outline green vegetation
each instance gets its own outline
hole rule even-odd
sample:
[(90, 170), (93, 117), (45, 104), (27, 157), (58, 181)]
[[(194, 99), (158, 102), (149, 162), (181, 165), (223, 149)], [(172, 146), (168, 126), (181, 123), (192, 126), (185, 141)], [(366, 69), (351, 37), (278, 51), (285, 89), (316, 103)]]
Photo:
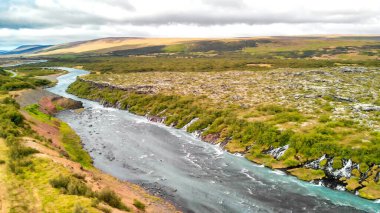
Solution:
[(61, 140), (66, 151), (71, 160), (78, 162), (85, 168), (92, 168), (92, 160), (89, 154), (83, 149), (80, 138), (70, 126), (56, 118), (52, 117), (49, 115), (42, 113), (39, 109), (39, 104), (34, 104), (26, 107), (25, 109), (28, 113), (37, 119), (45, 123), (56, 126), (59, 130)]
[(145, 204), (138, 200), (134, 200), (134, 201), (133, 205), (137, 208), (143, 211), (145, 211), (146, 206), (145, 205)]
[(100, 212), (96, 209), (91, 207), (91, 200), (87, 198), (82, 198), (75, 196), (61, 195), (50, 186), (48, 180), (57, 174), (65, 174), (69, 173), (66, 169), (51, 161), (46, 159), (33, 157), (37, 150), (24, 146), (22, 136), (34, 137), (36, 136), (25, 121), (23, 117), (18, 111), (18, 106), (13, 99), (6, 97), (0, 102), (0, 157), (5, 164), (6, 168), (1, 170), (0, 181), (6, 188), (8, 208), (9, 212), (16, 212), (20, 213), (27, 212), (73, 212), (75, 204), (80, 202), (83, 208), (90, 212)]
[[(216, 71), (239, 70), (248, 70), (252, 71), (267, 70), (278, 68), (310, 68), (335, 67), (341, 64), (365, 66), (379, 66), (380, 62), (377, 60), (367, 60), (359, 61), (355, 60), (351, 61), (347, 60), (325, 60), (305, 59), (301, 60), (297, 59), (289, 59), (285, 60), (277, 59), (258, 59), (248, 56), (239, 54), (235, 57), (233, 53), (230, 55), (223, 55), (215, 56), (211, 58), (207, 57), (191, 57), (187, 58), (181, 57), (164, 56), (152, 57), (108, 57), (104, 56), (98, 57), (89, 57), (79, 56), (73, 59), (67, 59), (63, 60), (59, 58), (50, 58), (48, 63), (44, 63), (44, 66), (83, 66), (84, 69), (96, 72), (109, 73), (141, 72), (154, 71), (190, 72), (203, 72)], [(251, 64), (270, 64), (272, 67), (248, 66)], [(28, 67), (40, 66), (42, 65), (28, 65)]]
[(296, 176), (302, 180), (307, 181), (322, 179), (325, 175), (324, 171), (320, 170), (316, 170), (303, 168), (295, 168), (297, 169), (292, 169), (288, 171), (293, 175)]
[(56, 74), (59, 74), (63, 72), (62, 70), (49, 69), (45, 68), (35, 67), (31, 67), (27, 65), (23, 65), (25, 66), (20, 66), (16, 67), (14, 71), (18, 73), (18, 75), (25, 77), (29, 77), (44, 76)]
[(337, 157), (336, 156), (333, 160), (333, 167), (334, 169), (338, 169), (342, 168), (343, 164), (342, 166), (342, 162), (341, 158)]
[(75, 177), (71, 176), (65, 176), (59, 175), (59, 176), (49, 181), (52, 187), (60, 189), (61, 193), (72, 195), (84, 196), (85, 197), (98, 199), (100, 201), (104, 202), (110, 206), (116, 208), (127, 211), (130, 211), (130, 209), (122, 203), (120, 197), (116, 193), (109, 189), (104, 189), (99, 192), (94, 192), (81, 180)]
[[(26, 88), (32, 88), (47, 85), (39, 80), (28, 77), (18, 78), (11, 78), (5, 73), (0, 72), (0, 78), (1, 82), (0, 87), (0, 146), (0, 193), (5, 194), (5, 200), (0, 201), (7, 204), (1, 208), (7, 212), (15, 213), (40, 212), (86, 212), (90, 213), (101, 212), (106, 212), (107, 208), (103, 205), (101, 206), (93, 205), (95, 199), (123, 210), (128, 210), (127, 206), (121, 203), (120, 199), (115, 193), (108, 190), (104, 190), (98, 193), (93, 192), (77, 175), (73, 175), (68, 169), (46, 158), (41, 158), (34, 155), (38, 151), (25, 145), (25, 141), (29, 140), (49, 144), (49, 141), (33, 131), (30, 126), (34, 124), (26, 120), (23, 115), (19, 112), (20, 108), (19, 104), (9, 95), (8, 90), (12, 90)], [(75, 133), (68, 125), (50, 116), (40, 112), (37, 105), (27, 106), (25, 110), (38, 120), (50, 125), (58, 125), (60, 128), (61, 136), (64, 141), (64, 147), (71, 158), (79, 162), (86, 168), (92, 168), (92, 161), (90, 157), (82, 148), (79, 138)], [(61, 185), (60, 190), (58, 190), (52, 185), (57, 186)], [(60, 174), (60, 179), (56, 178), (57, 174)], [(70, 177), (69, 181), (63, 177)]]
[(62, 139), (63, 144), (66, 151), (69, 155), (70, 159), (74, 161), (79, 162), (83, 167), (88, 168), (92, 168), (92, 160), (88, 153), (83, 149), (80, 138), (79, 137), (75, 132), (76, 131), (72, 130), (70, 126), (63, 122), (61, 122), (60, 125), (60, 131)]
[(101, 191), (97, 193), (96, 197), (101, 201), (105, 202), (106, 203), (112, 207), (127, 211), (130, 211), (130, 209), (121, 202), (121, 198), (113, 191), (109, 189), (102, 189)]
[(18, 77), (12, 78), (8, 76), (5, 76), (0, 74), (0, 91), (11, 91), (23, 89), (34, 88), (36, 87), (49, 85), (51, 82), (47, 80), (43, 79), (37, 79), (25, 77)]
[(79, 179), (74, 177), (69, 176), (65, 176), (59, 175), (58, 177), (50, 180), (49, 183), (55, 188), (61, 189), (61, 192), (65, 194), (76, 195), (89, 197), (93, 197), (94, 195), (93, 191), (84, 183)]

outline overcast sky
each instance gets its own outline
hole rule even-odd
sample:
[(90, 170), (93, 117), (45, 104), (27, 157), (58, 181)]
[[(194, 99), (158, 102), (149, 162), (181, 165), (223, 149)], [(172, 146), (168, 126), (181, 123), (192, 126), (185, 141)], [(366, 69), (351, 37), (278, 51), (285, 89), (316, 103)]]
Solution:
[(74, 41), (114, 36), (163, 37), (230, 37), (280, 35), (340, 34), (380, 34), (380, 0), (229, 0), (0, 0), (0, 49), (7, 49), (24, 44), (54, 44)]

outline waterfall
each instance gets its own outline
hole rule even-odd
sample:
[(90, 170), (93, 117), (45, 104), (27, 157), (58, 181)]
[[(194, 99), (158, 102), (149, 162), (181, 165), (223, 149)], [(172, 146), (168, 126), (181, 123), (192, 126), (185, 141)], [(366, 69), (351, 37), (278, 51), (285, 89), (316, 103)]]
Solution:
[(318, 169), (320, 169), (320, 162), (324, 160), (324, 159), (328, 159), (326, 157), (326, 155), (324, 155), (318, 159), (308, 163), (304, 166), (307, 168)]
[(186, 131), (188, 127), (194, 123), (195, 122), (199, 120), (199, 118), (193, 118), (189, 123), (182, 127), (182, 129)]
[(278, 159), (284, 154), (289, 147), (289, 145), (286, 145), (284, 146), (270, 150), (269, 152), (268, 150), (268, 154), (269, 154), (275, 158)]

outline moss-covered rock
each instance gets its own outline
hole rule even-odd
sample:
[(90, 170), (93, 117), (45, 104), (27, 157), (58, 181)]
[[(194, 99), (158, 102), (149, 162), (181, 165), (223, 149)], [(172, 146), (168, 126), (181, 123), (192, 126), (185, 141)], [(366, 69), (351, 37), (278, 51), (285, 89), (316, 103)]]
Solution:
[(358, 188), (362, 186), (361, 185), (359, 182), (359, 178), (355, 177), (351, 177), (351, 178), (345, 181), (347, 185), (346, 184), (346, 189), (350, 191), (354, 191)]
[(316, 180), (321, 179), (325, 177), (325, 174), (323, 170), (317, 170), (305, 168), (298, 168), (294, 169), (288, 170), (291, 174), (297, 177), (302, 180), (307, 181)]
[(333, 167), (335, 169), (339, 169), (343, 167), (342, 159), (339, 157), (334, 157), (333, 162), (332, 168)]
[(326, 166), (326, 165), (328, 161), (327, 159), (322, 159), (324, 160), (320, 161), (319, 166), (322, 167)]
[(380, 199), (380, 185), (374, 182), (371, 182), (367, 184), (366, 187), (363, 188), (359, 190), (359, 196), (363, 197), (364, 198), (373, 200), (378, 199)]

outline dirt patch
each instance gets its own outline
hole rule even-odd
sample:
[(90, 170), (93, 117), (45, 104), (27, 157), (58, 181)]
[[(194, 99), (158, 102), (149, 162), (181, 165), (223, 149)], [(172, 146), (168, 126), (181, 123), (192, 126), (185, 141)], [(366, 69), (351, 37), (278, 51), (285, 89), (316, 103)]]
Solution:
[(34, 118), (26, 112), (25, 111), (21, 111), (22, 114), (29, 123), (30, 124), (32, 129), (40, 135), (49, 140), (51, 140), (53, 146), (57, 147), (58, 148), (63, 149), (63, 148), (60, 142), (60, 134), (58, 124), (59, 126), (58, 122), (56, 125), (50, 125), (38, 120)]

